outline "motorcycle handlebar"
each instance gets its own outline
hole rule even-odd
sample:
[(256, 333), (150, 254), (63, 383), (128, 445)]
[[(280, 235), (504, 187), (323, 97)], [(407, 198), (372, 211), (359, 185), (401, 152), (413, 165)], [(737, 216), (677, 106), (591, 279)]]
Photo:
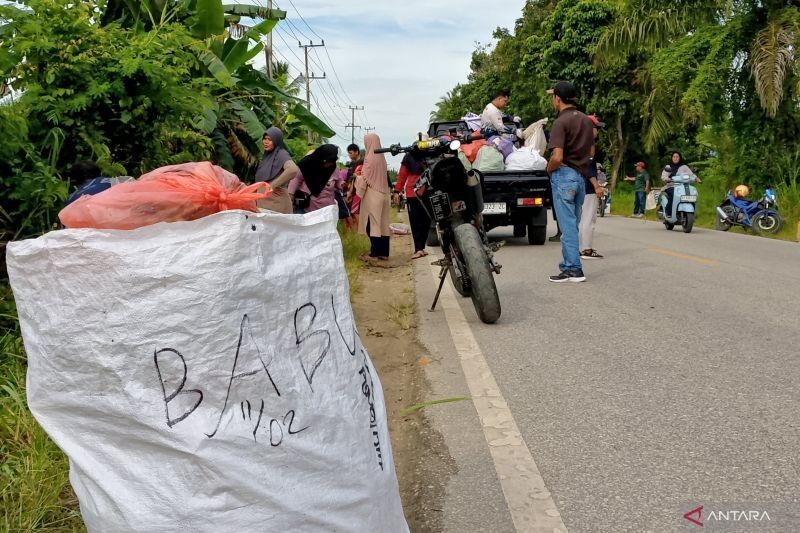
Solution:
[[(385, 153), (391, 153), (394, 155), (401, 153), (406, 153), (418, 148), (424, 150), (431, 148), (439, 148), (448, 144), (450, 142), (445, 142), (440, 139), (433, 139), (441, 144), (438, 145), (420, 146), (421, 143), (427, 143), (430, 141), (419, 141), (409, 146), (404, 147), (399, 144), (395, 144), (388, 147), (379, 148), (374, 150), (374, 153), (380, 154)], [(483, 139), (482, 135), (477, 132), (465, 135), (463, 138), (452, 140), (457, 140), (462, 144), (469, 144), (476, 140)]]
[[(384, 148), (379, 148), (374, 150), (374, 153), (378, 153), (379, 154), (384, 153), (388, 153), (393, 152), (394, 149), (395, 151), (395, 146), (390, 146), (392, 147)], [(400, 149), (399, 145), (396, 148)]]

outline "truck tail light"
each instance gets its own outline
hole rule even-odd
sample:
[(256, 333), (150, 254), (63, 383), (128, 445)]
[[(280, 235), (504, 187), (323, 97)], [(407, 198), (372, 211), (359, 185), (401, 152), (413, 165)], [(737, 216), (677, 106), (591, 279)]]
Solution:
[(521, 198), (517, 199), (517, 205), (526, 207), (539, 206), (543, 206), (543, 198), (538, 197), (534, 198)]

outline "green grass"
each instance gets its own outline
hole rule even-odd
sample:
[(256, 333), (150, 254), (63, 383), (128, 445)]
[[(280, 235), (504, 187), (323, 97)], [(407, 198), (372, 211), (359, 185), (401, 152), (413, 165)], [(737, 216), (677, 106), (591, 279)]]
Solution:
[(361, 256), (369, 253), (370, 247), (370, 242), (368, 237), (354, 232), (345, 231), (340, 223), (339, 231), (343, 247), (344, 258), (345, 266), (349, 281), (350, 287), (350, 296), (351, 300), (358, 291), (360, 287), (359, 282), (359, 274), (363, 264), (360, 258)]
[[(797, 237), (797, 225), (800, 218), (800, 181), (794, 179), (789, 185), (781, 184), (776, 189), (779, 211), (785, 221), (783, 228), (777, 235), (768, 237), (791, 241), (795, 241)], [(697, 185), (698, 191), (698, 210), (695, 224), (700, 227), (714, 228), (716, 221), (716, 206), (726, 197), (727, 189), (721, 180), (712, 177)], [(634, 198), (633, 187), (631, 183), (623, 182), (617, 184), (617, 189), (612, 198), (612, 215), (628, 216), (633, 213)], [(753, 235), (753, 233), (743, 228), (733, 228), (729, 231)], [(647, 211), (647, 219), (655, 220), (655, 211)], [(762, 190), (755, 191), (751, 190), (751, 197), (760, 197)]]
[[(27, 364), (12, 296), (8, 286), (0, 281), (0, 532), (50, 531), (55, 532), (85, 532), (78, 508), (78, 503), (69, 483), (67, 458), (49, 438), (33, 417), (27, 406), (25, 387)], [(358, 257), (369, 252), (369, 240), (366, 236), (341, 231), (346, 270), (350, 281), (351, 298), (359, 289), (359, 272), (363, 265)], [(404, 309), (398, 309), (398, 320), (405, 319)]]
[(27, 366), (10, 291), (7, 285), (0, 285), (0, 531), (57, 531), (61, 532), (84, 531), (76, 500), (68, 481), (68, 466), (67, 459), (57, 446), (49, 439), (28, 410), (25, 392), (25, 377)]

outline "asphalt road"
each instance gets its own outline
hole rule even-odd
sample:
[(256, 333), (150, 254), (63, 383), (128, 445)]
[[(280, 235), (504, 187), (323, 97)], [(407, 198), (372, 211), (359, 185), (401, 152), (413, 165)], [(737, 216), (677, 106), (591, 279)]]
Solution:
[[(509, 241), (497, 256), (504, 267), (497, 281), (504, 313), (495, 325), (480, 324), (469, 299), (459, 299), (461, 309), (569, 532), (680, 531), (698, 528), (683, 518), (683, 514), (703, 504), (705, 529), (732, 531), (800, 531), (800, 244), (699, 229), (690, 234), (666, 230), (657, 223), (608, 216), (598, 221), (595, 246), (606, 258), (584, 262), (587, 283), (550, 284), (546, 277), (557, 272), (561, 246), (550, 242), (541, 248), (511, 237), (511, 227), (494, 230), (489, 236)], [(428, 409), (459, 468), (449, 480), (443, 510), (448, 531), (514, 531), (475, 408), (469, 401)], [(426, 369), (431, 385), (431, 397), (457, 396), (468, 391), (443, 313), (421, 311), (421, 337), (437, 361)], [(710, 511), (767, 511), (770, 520), (752, 521), (709, 521)], [(429, 305), (434, 289), (430, 266), (419, 264), (416, 271), (420, 307)]]

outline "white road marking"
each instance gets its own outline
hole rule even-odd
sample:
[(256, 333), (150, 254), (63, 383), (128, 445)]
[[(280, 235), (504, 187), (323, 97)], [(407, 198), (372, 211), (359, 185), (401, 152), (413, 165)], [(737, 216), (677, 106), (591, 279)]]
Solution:
[[(504, 398), (458, 303), (452, 285), (447, 281), (443, 289), (439, 304), (444, 311), (453, 342), (460, 358), (463, 372), (475, 406), (516, 531), (520, 532), (551, 533), (568, 532), (550, 494)], [(431, 271), (438, 284), (438, 267), (431, 265)]]

